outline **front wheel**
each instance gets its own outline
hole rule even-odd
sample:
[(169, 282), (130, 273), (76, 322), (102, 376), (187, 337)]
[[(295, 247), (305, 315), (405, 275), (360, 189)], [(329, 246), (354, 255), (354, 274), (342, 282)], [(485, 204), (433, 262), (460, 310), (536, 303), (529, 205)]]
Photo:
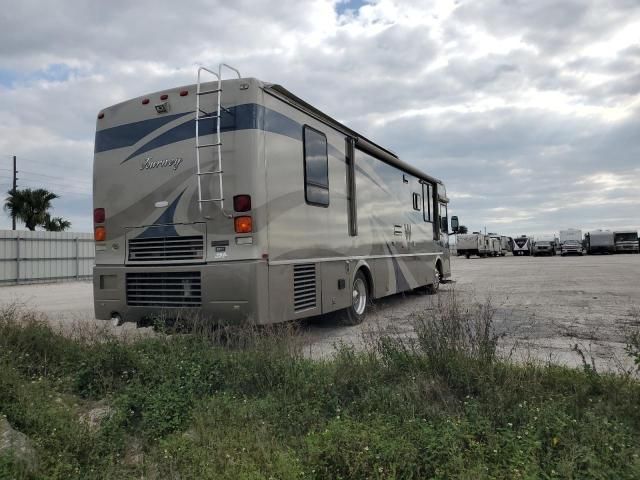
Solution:
[(437, 293), (438, 292), (441, 281), (441, 277), (439, 269), (436, 266), (434, 274), (434, 280), (432, 284), (431, 285), (427, 285), (426, 289), (427, 293), (432, 295)]
[(363, 322), (366, 316), (368, 306), (370, 301), (368, 285), (365, 276), (361, 270), (359, 270), (354, 278), (352, 286), (352, 302), (351, 306), (339, 312), (339, 319), (342, 324), (347, 325), (357, 325)]

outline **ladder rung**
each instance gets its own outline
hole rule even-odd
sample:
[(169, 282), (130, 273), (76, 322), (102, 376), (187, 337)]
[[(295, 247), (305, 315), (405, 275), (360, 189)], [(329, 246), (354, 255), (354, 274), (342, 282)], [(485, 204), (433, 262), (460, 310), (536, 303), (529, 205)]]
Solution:
[(218, 118), (218, 114), (216, 113), (212, 113), (206, 112), (200, 109), (200, 112), (204, 115), (200, 115), (196, 116), (196, 121), (203, 119), (214, 118)]
[(202, 175), (211, 175), (222, 174), (223, 172), (222, 170), (219, 170), (215, 171), (210, 171), (197, 173), (197, 175), (201, 176)]
[(223, 198), (214, 198), (210, 199), (202, 199), (198, 201), (202, 203), (211, 202), (217, 202), (222, 201), (225, 199)]
[(216, 143), (206, 144), (201, 145), (197, 145), (197, 148), (213, 147), (220, 146), (223, 144), (220, 142)]
[(223, 90), (221, 89), (215, 89), (211, 90), (203, 91), (197, 93), (197, 95), (204, 95), (221, 92)]

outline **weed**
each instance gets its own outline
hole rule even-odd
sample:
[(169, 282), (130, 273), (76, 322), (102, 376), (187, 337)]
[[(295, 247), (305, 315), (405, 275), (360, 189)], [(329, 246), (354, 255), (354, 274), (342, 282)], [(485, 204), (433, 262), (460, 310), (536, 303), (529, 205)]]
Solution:
[[(369, 342), (363, 352), (343, 344), (333, 358), (316, 362), (302, 356), (303, 339), (295, 327), (213, 326), (197, 319), (189, 325), (188, 334), (174, 334), (185, 326), (165, 325), (163, 334), (122, 341), (100, 332), (70, 338), (60, 334), (29, 313), (17, 310), (0, 312), (0, 414), (6, 415), (11, 425), (31, 438), (40, 459), (36, 478), (70, 479), (127, 478), (303, 478), (314, 479), (337, 478), (407, 479), (430, 478), (640, 478), (640, 385), (633, 378), (531, 363), (519, 366), (502, 361), (496, 351), (498, 336), (494, 333), (492, 305), (465, 306), (446, 294), (415, 321), (416, 337), (383, 335)], [(1, 454), (0, 477), (28, 478), (28, 474), (12, 457)], [(96, 404), (111, 412), (91, 427), (83, 419)]]

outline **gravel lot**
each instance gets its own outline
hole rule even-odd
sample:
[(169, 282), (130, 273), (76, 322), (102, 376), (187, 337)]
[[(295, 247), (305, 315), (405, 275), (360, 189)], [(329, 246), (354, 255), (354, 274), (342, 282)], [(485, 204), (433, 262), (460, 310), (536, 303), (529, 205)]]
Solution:
[[(454, 258), (452, 263), (454, 282), (442, 286), (443, 291), (454, 289), (462, 302), (486, 302), (489, 298), (496, 311), (496, 329), (506, 335), (501, 346), (517, 360), (534, 358), (572, 365), (580, 365), (580, 357), (571, 349), (576, 343), (589, 359), (593, 357), (598, 369), (615, 370), (630, 363), (624, 354), (625, 338), (630, 328), (640, 328), (640, 255), (614, 255), (614, 256), (550, 257)], [(308, 353), (315, 357), (329, 356), (338, 342), (361, 344), (374, 332), (387, 331), (411, 335), (411, 315), (432, 308), (433, 296), (409, 294), (390, 297), (378, 301), (366, 322), (357, 327), (343, 327), (322, 318), (301, 326), (307, 338)], [(18, 303), (28, 308), (46, 313), (52, 323), (72, 329), (82, 325), (93, 327), (105, 324), (93, 318), (91, 282), (71, 282), (41, 285), (9, 286), (0, 288), (0, 304)], [(133, 324), (117, 328), (121, 332), (135, 332)]]

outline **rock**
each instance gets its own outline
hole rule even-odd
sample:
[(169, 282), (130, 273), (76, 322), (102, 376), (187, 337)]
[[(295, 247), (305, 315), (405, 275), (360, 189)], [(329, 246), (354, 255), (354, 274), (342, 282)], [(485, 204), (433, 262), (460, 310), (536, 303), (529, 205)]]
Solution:
[(99, 428), (101, 423), (103, 419), (108, 417), (112, 414), (113, 410), (110, 406), (97, 406), (86, 413), (80, 416), (80, 421), (86, 424), (90, 429), (95, 430)]
[(144, 452), (142, 446), (139, 441), (134, 439), (130, 441), (127, 445), (125, 454), (123, 460), (123, 464), (130, 466), (140, 466), (144, 464)]
[(38, 465), (37, 454), (30, 439), (25, 434), (13, 429), (5, 417), (0, 416), (0, 454), (10, 451), (14, 458), (24, 463), (28, 470), (32, 472), (36, 470)]

